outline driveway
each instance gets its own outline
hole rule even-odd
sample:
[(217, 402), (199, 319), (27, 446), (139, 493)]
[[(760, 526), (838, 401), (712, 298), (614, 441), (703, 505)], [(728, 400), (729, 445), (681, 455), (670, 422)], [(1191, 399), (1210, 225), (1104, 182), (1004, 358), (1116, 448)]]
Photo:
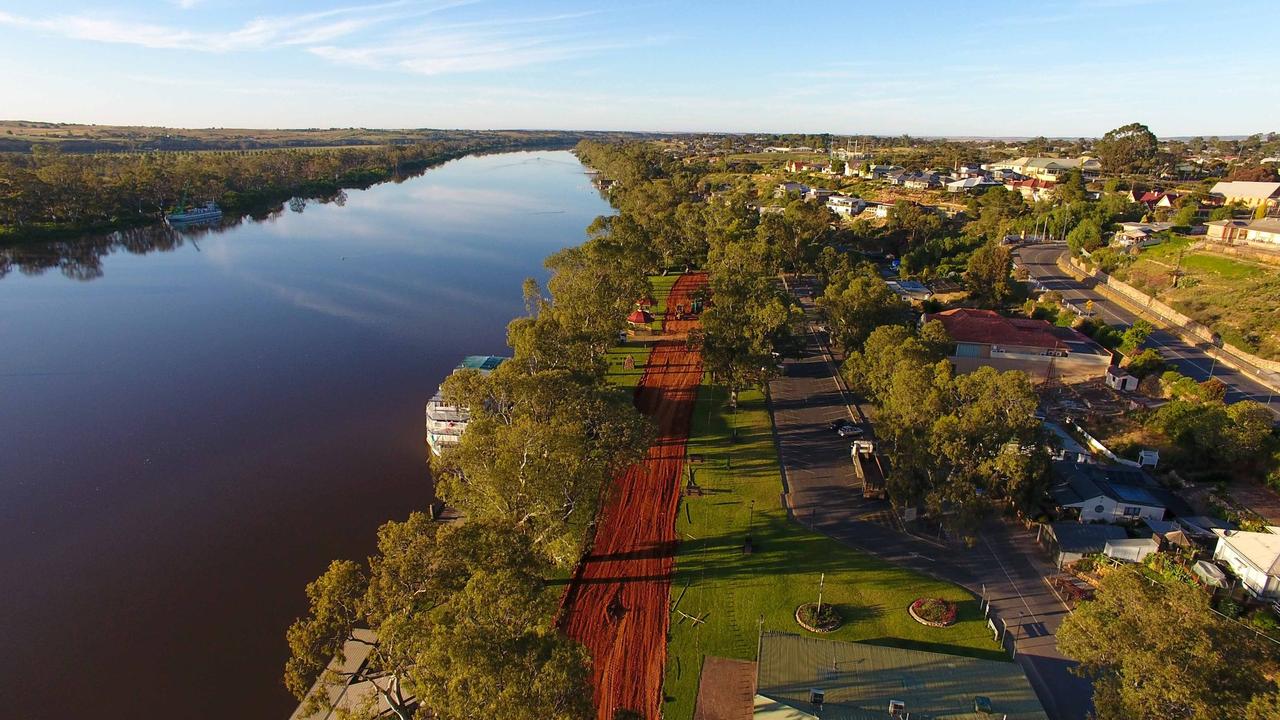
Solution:
[(996, 523), (986, 530), (977, 546), (971, 549), (932, 542), (900, 530), (886, 501), (864, 500), (852, 470), (849, 442), (826, 428), (832, 420), (846, 416), (861, 422), (873, 409), (857, 403), (837, 382), (835, 365), (821, 335), (811, 332), (801, 358), (784, 361), (784, 375), (772, 381), (769, 388), (778, 449), (783, 467), (787, 504), (794, 518), (810, 528), (882, 559), (965, 587), (989, 599), (994, 615), (1006, 624), (1019, 661), (1051, 719), (1082, 720), (1091, 709), (1091, 686), (1068, 671), (1073, 663), (1057, 653), (1054, 635), (1067, 610), (1042, 579), (1055, 571), (1034, 543), (1033, 533), (1016, 526)]

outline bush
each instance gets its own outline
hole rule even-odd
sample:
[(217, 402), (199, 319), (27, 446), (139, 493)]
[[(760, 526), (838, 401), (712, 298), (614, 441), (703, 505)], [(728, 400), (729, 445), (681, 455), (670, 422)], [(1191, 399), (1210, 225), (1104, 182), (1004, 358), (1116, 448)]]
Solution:
[(838, 611), (830, 604), (822, 604), (820, 612), (816, 603), (810, 603), (800, 606), (797, 610), (797, 619), (804, 626), (821, 631), (830, 631), (840, 626), (842, 619)]
[(1242, 610), (1242, 606), (1229, 598), (1222, 598), (1217, 604), (1217, 608), (1219, 612), (1228, 617), (1234, 619), (1240, 617)]
[(1280, 628), (1280, 621), (1273, 612), (1262, 607), (1250, 615), (1248, 619), (1249, 624), (1260, 631), (1266, 633), (1270, 633), (1274, 632)]

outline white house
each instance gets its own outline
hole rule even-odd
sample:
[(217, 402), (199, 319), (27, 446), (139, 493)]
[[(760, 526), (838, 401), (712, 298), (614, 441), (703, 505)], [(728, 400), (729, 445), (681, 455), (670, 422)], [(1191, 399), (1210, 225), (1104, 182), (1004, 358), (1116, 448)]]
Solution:
[(866, 202), (859, 198), (842, 195), (833, 195), (827, 199), (826, 206), (833, 212), (844, 217), (850, 217), (861, 213), (866, 206)]
[(1072, 169), (1079, 169), (1085, 181), (1096, 179), (1101, 171), (1101, 163), (1096, 159), (1085, 156), (1074, 158), (1023, 157), (992, 163), (984, 167), (992, 171), (1011, 170), (1026, 177), (1046, 181), (1056, 181)]
[(1053, 481), (1049, 492), (1060, 509), (1078, 510), (1080, 522), (1102, 521), (1111, 523), (1124, 521), (1163, 520), (1167, 503), (1158, 496), (1159, 492), (1143, 470), (1121, 466), (1105, 466), (1056, 460), (1053, 464)]
[(956, 193), (973, 192), (987, 189), (991, 187), (1002, 185), (1002, 183), (985, 177), (977, 176), (972, 176), (962, 179), (946, 183), (946, 190), (951, 193)]
[[(1280, 534), (1215, 529), (1218, 540), (1213, 557), (1226, 565), (1240, 580), (1245, 588), (1256, 597), (1280, 600)], [(1275, 531), (1280, 528), (1268, 528)]]

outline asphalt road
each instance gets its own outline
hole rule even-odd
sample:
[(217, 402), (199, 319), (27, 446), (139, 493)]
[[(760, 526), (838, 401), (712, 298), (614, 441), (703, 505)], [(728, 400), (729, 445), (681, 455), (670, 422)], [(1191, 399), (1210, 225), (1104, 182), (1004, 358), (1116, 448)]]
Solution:
[[(1199, 381), (1214, 377), (1228, 385), (1227, 402), (1251, 399), (1270, 406), (1272, 411), (1280, 415), (1280, 396), (1258, 381), (1258, 377), (1273, 377), (1273, 373), (1246, 366), (1245, 373), (1215, 359), (1218, 350), (1208, 343), (1191, 343), (1174, 333), (1160, 329), (1150, 336), (1146, 345), (1157, 348), (1168, 362), (1180, 372)], [(1091, 279), (1081, 282), (1064, 272), (1057, 264), (1057, 258), (1068, 251), (1063, 243), (1020, 246), (1015, 253), (1015, 262), (1024, 268), (1047, 289), (1061, 293), (1065, 300), (1092, 300), (1099, 318), (1111, 325), (1129, 326), (1138, 318), (1136, 314), (1098, 292), (1095, 288), (1097, 283)]]
[(837, 385), (835, 367), (822, 337), (812, 332), (801, 359), (784, 361), (785, 375), (770, 382), (770, 401), (785, 478), (788, 506), (797, 521), (842, 542), (898, 565), (958, 584), (989, 598), (995, 616), (1005, 623), (1016, 644), (1017, 658), (1050, 717), (1056, 720), (1082, 720), (1092, 708), (1090, 684), (1068, 672), (1073, 663), (1057, 653), (1054, 633), (1068, 610), (1042, 580), (1054, 570), (1030, 533), (1018, 526), (993, 522), (973, 549), (931, 542), (899, 530), (887, 502), (863, 499), (851, 465), (850, 442), (826, 428), (832, 420), (846, 416), (862, 422), (871, 408), (859, 405)]

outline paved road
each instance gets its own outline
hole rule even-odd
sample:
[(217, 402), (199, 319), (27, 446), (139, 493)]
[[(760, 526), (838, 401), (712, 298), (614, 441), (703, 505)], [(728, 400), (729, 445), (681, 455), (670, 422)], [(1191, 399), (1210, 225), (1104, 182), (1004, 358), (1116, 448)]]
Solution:
[[(1148, 339), (1148, 345), (1153, 346), (1180, 372), (1199, 381), (1207, 380), (1212, 375), (1228, 385), (1228, 402), (1251, 399), (1271, 406), (1273, 411), (1280, 415), (1280, 395), (1275, 394), (1256, 378), (1274, 375), (1252, 367), (1243, 372), (1213, 359), (1218, 350), (1207, 343), (1194, 344), (1169, 331), (1158, 330)], [(1110, 324), (1128, 326), (1138, 318), (1136, 314), (1098, 292), (1095, 280), (1078, 281), (1063, 271), (1057, 264), (1057, 259), (1068, 250), (1063, 243), (1022, 246), (1015, 253), (1015, 261), (1048, 289), (1059, 292), (1068, 300), (1093, 300), (1100, 319)]]
[(848, 442), (826, 428), (830, 421), (844, 416), (858, 418), (870, 408), (846, 403), (824, 343), (818, 335), (812, 335), (801, 359), (785, 361), (785, 375), (770, 383), (770, 397), (779, 448), (785, 474), (788, 504), (795, 518), (807, 526), (854, 547), (892, 562), (963, 586), (990, 599), (994, 613), (1005, 622), (1016, 643), (1018, 659), (1051, 718), (1055, 720), (1081, 720), (1091, 710), (1089, 684), (1068, 672), (1072, 663), (1057, 653), (1054, 634), (1067, 610), (1042, 580), (1054, 571), (1028, 532), (1020, 527), (996, 524), (985, 532), (978, 546), (971, 550), (932, 543), (898, 530), (887, 502), (863, 499), (852, 469)]

